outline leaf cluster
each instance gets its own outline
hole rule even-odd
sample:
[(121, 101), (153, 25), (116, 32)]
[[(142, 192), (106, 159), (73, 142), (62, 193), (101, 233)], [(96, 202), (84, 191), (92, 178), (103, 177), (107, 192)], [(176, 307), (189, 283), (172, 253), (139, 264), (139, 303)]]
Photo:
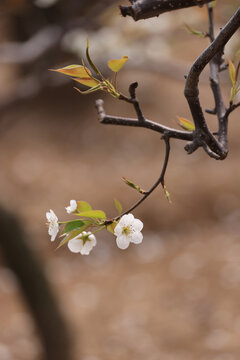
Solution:
[[(96, 91), (100, 90), (104, 91), (108, 93), (115, 98), (119, 98), (121, 95), (117, 90), (117, 74), (125, 64), (128, 60), (128, 56), (124, 56), (120, 59), (115, 59), (109, 60), (107, 64), (110, 70), (114, 72), (114, 79), (108, 79), (104, 77), (98, 68), (94, 63), (90, 56), (89, 51), (89, 41), (87, 38), (86, 56), (91, 70), (85, 66), (83, 59), (82, 61), (82, 65), (69, 65), (65, 67), (57, 69), (51, 69), (51, 71), (55, 71), (71, 77), (77, 82), (88, 87), (88, 90), (82, 91), (78, 88), (74, 88), (82, 94), (89, 94)], [(96, 74), (94, 77), (92, 72)]]

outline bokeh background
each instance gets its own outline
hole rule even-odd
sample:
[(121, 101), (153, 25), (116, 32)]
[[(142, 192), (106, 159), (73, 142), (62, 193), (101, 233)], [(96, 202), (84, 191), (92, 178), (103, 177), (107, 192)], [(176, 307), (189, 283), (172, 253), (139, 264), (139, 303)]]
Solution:
[[(147, 201), (133, 213), (144, 222), (144, 242), (123, 252), (117, 248), (114, 237), (103, 231), (98, 234), (98, 245), (88, 257), (70, 253), (66, 246), (55, 252), (56, 243), (50, 243), (46, 225), (45, 212), (52, 208), (61, 220), (70, 219), (64, 210), (70, 199), (86, 200), (95, 208), (105, 210), (110, 217), (116, 215), (113, 199), (119, 199), (126, 210), (139, 196), (121, 181), (122, 175), (148, 189), (160, 173), (164, 150), (159, 134), (143, 129), (108, 126), (99, 124), (94, 103), (97, 98), (104, 98), (106, 113), (114, 115), (135, 116), (131, 106), (100, 93), (84, 97), (74, 90), (72, 81), (47, 69), (82, 62), (88, 35), (92, 57), (107, 76), (106, 60), (127, 55), (131, 58), (119, 75), (119, 86), (125, 94), (131, 81), (139, 81), (138, 95), (145, 117), (172, 127), (176, 126), (176, 115), (191, 118), (183, 93), (184, 77), (193, 61), (208, 44), (208, 40), (195, 37), (185, 30), (184, 22), (202, 31), (207, 31), (207, 12), (205, 7), (187, 9), (162, 15), (158, 18), (134, 23), (132, 19), (120, 17), (118, 6), (125, 1), (37, 0), (33, 2), (25, 0), (3, 0), (0, 5), (0, 201), (2, 206), (15, 214), (25, 231), (27, 243), (40, 260), (69, 332), (72, 350), (72, 359), (93, 360), (144, 360), (238, 360), (240, 356), (240, 183), (239, 109), (231, 115), (229, 127), (229, 156), (224, 162), (212, 160), (200, 149), (189, 157), (183, 149), (185, 143), (177, 140), (171, 142), (172, 150), (165, 183), (171, 195), (172, 204), (167, 203), (161, 188), (157, 189)], [(39, 360), (45, 355), (37, 329), (20, 288), (17, 274), (11, 271), (5, 258), (1, 256), (0, 271), (0, 360)], [(239, 4), (237, 0), (216, 1), (216, 32), (230, 17)], [(213, 99), (209, 86), (207, 70), (201, 78), (200, 91), (203, 108), (213, 108)], [(226, 47), (226, 57), (231, 57), (240, 45), (239, 32)], [(225, 99), (229, 99), (230, 83), (228, 72), (221, 74)], [(210, 128), (216, 129), (215, 117), (207, 115)]]

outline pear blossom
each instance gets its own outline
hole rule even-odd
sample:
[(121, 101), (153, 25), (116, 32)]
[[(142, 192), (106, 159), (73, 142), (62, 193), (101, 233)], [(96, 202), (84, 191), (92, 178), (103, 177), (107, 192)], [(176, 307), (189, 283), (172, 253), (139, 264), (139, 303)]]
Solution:
[(70, 206), (69, 206), (65, 208), (68, 214), (70, 214), (76, 211), (77, 207), (77, 203), (76, 200), (70, 200)]
[(78, 235), (72, 239), (68, 241), (68, 247), (70, 251), (76, 253), (80, 253), (83, 255), (89, 255), (90, 252), (95, 245), (96, 247), (96, 237), (90, 232), (83, 231), (83, 232)]
[(117, 236), (116, 241), (118, 247), (123, 250), (127, 248), (131, 242), (135, 244), (138, 244), (142, 242), (143, 236), (141, 232), (142, 228), (143, 228), (143, 224), (139, 219), (135, 219), (133, 215), (132, 214), (129, 214), (122, 216), (120, 220), (116, 226), (114, 230), (114, 234)]
[(59, 230), (58, 218), (54, 212), (51, 208), (49, 212), (46, 212), (46, 216), (48, 223), (49, 227), (48, 229), (48, 233), (51, 237), (51, 241), (54, 241), (56, 237)]

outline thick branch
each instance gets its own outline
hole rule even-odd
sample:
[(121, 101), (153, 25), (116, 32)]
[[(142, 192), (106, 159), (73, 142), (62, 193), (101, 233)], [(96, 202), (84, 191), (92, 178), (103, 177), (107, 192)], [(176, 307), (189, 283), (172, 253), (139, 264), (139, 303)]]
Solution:
[[(226, 112), (226, 109), (223, 98), (220, 85), (219, 72), (220, 67), (222, 63), (222, 59), (223, 49), (221, 49), (219, 53), (218, 52), (210, 62), (210, 81), (211, 87), (214, 97), (215, 105), (214, 109), (218, 119), (218, 138), (219, 142), (222, 146), (223, 151), (228, 154), (228, 120), (225, 116)], [(215, 39), (214, 33), (213, 18), (213, 8), (208, 5), (209, 25), (209, 37), (212, 43)]]
[(222, 51), (225, 45), (236, 31), (237, 31), (240, 25), (240, 7), (233, 16), (221, 31), (214, 41), (211, 44), (199, 57), (194, 63), (189, 72), (186, 82), (184, 93), (189, 105), (192, 114), (196, 129), (196, 135), (201, 137), (201, 140), (204, 140), (210, 149), (217, 154), (218, 154), (222, 160), (226, 157), (227, 153), (224, 143), (218, 142), (208, 129), (204, 116), (200, 103), (199, 98), (199, 91), (198, 87), (199, 77), (201, 73), (205, 67), (218, 53)]
[(146, 119), (143, 121), (139, 121), (138, 119), (118, 117), (116, 116), (110, 116), (106, 115), (103, 106), (104, 102), (100, 99), (96, 101), (96, 107), (98, 112), (99, 120), (104, 124), (120, 125), (125, 126), (143, 127), (163, 134), (167, 133), (169, 138), (174, 138), (182, 140), (190, 141), (193, 140), (193, 135), (191, 132), (187, 132), (170, 128)]
[(211, 1), (212, 0), (186, 0), (182, 1), (176, 0), (129, 0), (133, 4), (130, 6), (120, 6), (121, 13), (124, 17), (127, 16), (131, 16), (136, 21), (153, 17), (158, 16), (163, 13), (170, 11), (189, 7), (198, 5), (201, 6)]

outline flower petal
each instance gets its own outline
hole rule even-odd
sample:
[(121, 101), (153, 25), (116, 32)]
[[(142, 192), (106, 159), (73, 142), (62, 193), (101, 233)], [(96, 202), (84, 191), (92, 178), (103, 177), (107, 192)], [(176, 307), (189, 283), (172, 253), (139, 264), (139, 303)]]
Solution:
[[(92, 233), (89, 237), (90, 240), (86, 241), (80, 252), (83, 255), (89, 255), (89, 254), (92, 249), (96, 244), (96, 239), (94, 235)], [(90, 239), (90, 237), (93, 237), (93, 240)]]
[(76, 253), (81, 252), (81, 251), (83, 247), (83, 245), (82, 240), (76, 237), (74, 238), (70, 240), (69, 240), (67, 244), (70, 251)]
[(127, 248), (128, 248), (128, 247), (130, 243), (130, 242), (127, 236), (123, 235), (121, 235), (116, 238), (116, 242), (118, 247), (123, 250)]
[(134, 232), (131, 234), (130, 234), (129, 238), (130, 242), (137, 244), (141, 243), (143, 239), (143, 236), (141, 232), (136, 232), (138, 231)]
[(48, 233), (51, 237), (51, 241), (54, 241), (57, 235), (59, 230), (59, 226), (58, 223), (54, 224), (53, 227), (51, 223), (48, 230)]
[(143, 225), (142, 221), (138, 219), (134, 219), (133, 222), (133, 224), (132, 225), (135, 231), (141, 231), (143, 227)]
[(70, 200), (70, 206), (66, 207), (66, 209), (67, 213), (71, 214), (73, 212), (77, 209), (77, 204), (76, 200)]
[(134, 220), (134, 216), (131, 214), (127, 214), (123, 216), (122, 217), (119, 222), (120, 225), (124, 227), (130, 225), (131, 225)]
[(115, 228), (114, 231), (114, 235), (118, 236), (122, 234), (122, 230), (123, 226), (120, 226), (122, 225), (118, 223)]
[(58, 218), (52, 209), (51, 208), (49, 212), (46, 212), (46, 217), (49, 222), (56, 221), (58, 221)]
[(88, 238), (93, 245), (94, 247), (96, 244), (96, 237), (92, 234), (90, 234)]

